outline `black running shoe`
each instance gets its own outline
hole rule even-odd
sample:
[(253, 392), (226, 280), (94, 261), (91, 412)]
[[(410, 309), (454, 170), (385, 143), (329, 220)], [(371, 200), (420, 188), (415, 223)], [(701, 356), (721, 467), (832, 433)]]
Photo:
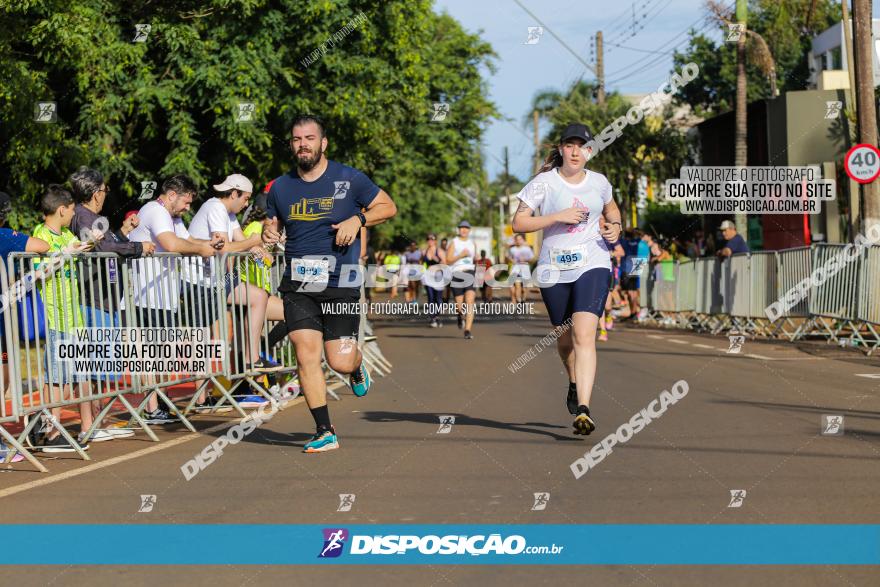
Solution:
[(574, 435), (589, 435), (596, 427), (595, 423), (591, 417), (587, 406), (579, 406), (577, 415), (573, 423), (574, 431)]
[(566, 403), (568, 411), (572, 415), (576, 415), (577, 413), (578, 406), (577, 389), (575, 384), (571, 383), (569, 385)]
[(162, 408), (158, 408), (152, 412), (144, 412), (143, 419), (147, 425), (160, 425), (178, 422), (180, 418), (178, 418)]
[(249, 363), (246, 367), (249, 372), (251, 370), (263, 373), (273, 372), (283, 370), (284, 366), (268, 359), (264, 358), (260, 358), (259, 360), (251, 365)]
[(464, 333), (464, 338), (469, 340), (474, 338), (472, 332), (469, 330), (465, 330)]

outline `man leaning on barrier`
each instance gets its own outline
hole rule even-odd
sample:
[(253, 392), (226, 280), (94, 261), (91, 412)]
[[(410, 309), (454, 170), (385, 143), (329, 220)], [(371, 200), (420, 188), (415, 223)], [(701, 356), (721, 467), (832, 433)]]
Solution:
[[(101, 215), (109, 190), (102, 174), (97, 170), (82, 166), (68, 178), (76, 204), (70, 230), (82, 241), (87, 241), (100, 233), (102, 237), (95, 240), (94, 252), (115, 254), (124, 259), (153, 255), (156, 246), (149, 242), (142, 243), (132, 242), (110, 230), (109, 220)], [(85, 327), (90, 328), (121, 327), (119, 269), (115, 259), (102, 258), (89, 260), (80, 264), (81, 282), (85, 296), (81, 305)], [(111, 427), (94, 431), (89, 441), (100, 441), (131, 436), (135, 433), (131, 429)], [(90, 374), (91, 381), (103, 381), (107, 385), (121, 381), (122, 374), (107, 374)], [(93, 404), (92, 408), (95, 413), (98, 406)]]
[(396, 214), (396, 207), (390, 197), (362, 172), (323, 157), (329, 143), (321, 120), (313, 116), (300, 116), (292, 123), (290, 145), (297, 167), (273, 181), (268, 200), (268, 216), (276, 221), (263, 231), (264, 242), (278, 242), (282, 227), (286, 232), (285, 256), (287, 265), (279, 291), (283, 295), (285, 319), (295, 350), (300, 380), (305, 398), (316, 424), (317, 432), (304, 448), (304, 452), (321, 452), (338, 448), (336, 434), (331, 424), (326, 399), (326, 384), (321, 364), (322, 349), (331, 368), (338, 372), (351, 374), (352, 391), (359, 397), (367, 393), (371, 381), (355, 343), (359, 330), (360, 313), (332, 313), (323, 308), (337, 304), (356, 304), (360, 298), (360, 286), (339, 287), (340, 271), (343, 266), (359, 268), (361, 227), (378, 225)]

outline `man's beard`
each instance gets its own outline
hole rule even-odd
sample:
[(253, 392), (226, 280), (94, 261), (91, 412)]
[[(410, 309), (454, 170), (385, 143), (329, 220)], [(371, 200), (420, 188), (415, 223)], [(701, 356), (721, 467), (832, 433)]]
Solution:
[(316, 153), (312, 150), (311, 154), (305, 153), (297, 153), (296, 158), (299, 169), (305, 172), (311, 171), (319, 162), (323, 154), (323, 150)]

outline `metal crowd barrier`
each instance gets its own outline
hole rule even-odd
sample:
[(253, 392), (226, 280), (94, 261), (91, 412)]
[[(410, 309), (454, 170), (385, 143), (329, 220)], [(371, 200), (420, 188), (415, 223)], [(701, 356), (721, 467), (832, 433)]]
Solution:
[(880, 310), (880, 246), (872, 246), (865, 250), (863, 261), (863, 269), (860, 273), (860, 292), (857, 319), (863, 322), (868, 333), (873, 337), (873, 341), (862, 339), (870, 355), (880, 347)]
[[(777, 286), (778, 297), (782, 297), (809, 277), (811, 273), (812, 261), (812, 252), (811, 247), (798, 247), (791, 249), (783, 250), (776, 252)], [(805, 296), (790, 307), (782, 308), (781, 313), (781, 319), (771, 335), (784, 337), (790, 340), (794, 340), (800, 337), (809, 313), (809, 296)], [(799, 318), (800, 324), (796, 323)]]
[[(710, 258), (674, 263), (674, 269), (661, 263), (654, 264), (648, 278), (642, 281), (642, 291), (653, 292), (650, 296), (642, 296), (644, 306), (648, 308), (647, 316), (641, 321), (704, 330), (716, 334), (726, 331), (757, 336), (795, 340), (809, 336), (820, 336), (831, 342), (861, 347), (870, 355), (880, 347), (880, 246), (869, 246), (856, 256), (851, 245), (819, 244), (779, 251), (764, 251), (734, 255), (722, 261)], [(836, 267), (813, 282), (813, 271), (833, 260)], [(800, 300), (786, 295), (799, 285), (808, 284)], [(777, 312), (768, 311), (773, 303)], [(790, 308), (783, 300), (793, 302)]]
[[(3, 295), (3, 327), (0, 331), (8, 353), (9, 375), (0, 370), (0, 388), (9, 389), (0, 405), (0, 436), (6, 445), (5, 462), (20, 452), (38, 471), (47, 472), (45, 465), (31, 453), (30, 433), (38, 424), (55, 428), (82, 459), (90, 460), (78, 438), (63, 426), (61, 411), (78, 408), (86, 439), (96, 432), (117, 403), (131, 417), (126, 427), (141, 430), (153, 441), (160, 440), (141, 416), (151, 402), (162, 404), (190, 431), (197, 431), (189, 420), (198, 399), (216, 390), (220, 397), (208, 411), (217, 412), (227, 403), (241, 416), (246, 415), (233, 390), (243, 388), (278, 406), (278, 399), (287, 400), (278, 387), (268, 389), (266, 375), (249, 367), (261, 355), (284, 366), (271, 375), (293, 375), (296, 370), (295, 352), (283, 325), (271, 340), (270, 330), (284, 318), (282, 301), (275, 295), (285, 268), (283, 253), (273, 255), (269, 263), (257, 261), (251, 253), (235, 253), (207, 259), (167, 253), (126, 261), (106, 252), (59, 256), (13, 253), (5, 265), (0, 262), (0, 289)], [(56, 358), (54, 341), (70, 338), (75, 328), (90, 327), (208, 327), (211, 339), (225, 341), (228, 345), (220, 360), (212, 361), (206, 373), (153, 373), (147, 374), (115, 373), (76, 375)], [(384, 377), (392, 365), (382, 356), (362, 309), (359, 347), (370, 372)], [(257, 340), (252, 337), (252, 309), (268, 298), (267, 309)], [(171, 398), (172, 387), (178, 402), (189, 400), (185, 407), (178, 407)], [(131, 395), (144, 395), (136, 406), (131, 401)], [(327, 372), (348, 384), (342, 374)], [(14, 434), (5, 426), (22, 428)], [(327, 393), (339, 400), (330, 388)]]

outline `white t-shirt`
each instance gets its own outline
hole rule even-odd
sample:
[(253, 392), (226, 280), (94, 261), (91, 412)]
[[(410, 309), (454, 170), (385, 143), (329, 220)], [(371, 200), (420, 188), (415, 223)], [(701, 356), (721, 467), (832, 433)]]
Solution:
[(466, 270), (475, 269), (474, 258), (476, 254), (476, 246), (474, 241), (461, 239), (460, 237), (455, 237), (449, 244), (453, 255), (457, 255), (467, 251), (468, 255), (455, 261), (450, 267), (454, 270)]
[[(234, 213), (229, 213), (220, 199), (215, 197), (204, 202), (190, 222), (189, 233), (195, 238), (211, 241), (213, 233), (223, 233), (227, 235), (228, 242), (233, 242), (234, 230), (241, 227)], [(187, 281), (207, 286), (211, 286), (211, 277), (214, 273), (217, 260), (216, 256), (205, 259), (192, 259), (190, 262), (192, 270), (184, 276)]]
[[(176, 310), (179, 304), (178, 276), (172, 258), (161, 259), (136, 259), (132, 261), (133, 274), (134, 302), (139, 307)], [(173, 218), (165, 208), (156, 201), (150, 201), (138, 211), (139, 224), (129, 235), (129, 240), (135, 242), (153, 242), (157, 253), (168, 252), (161, 245), (157, 237), (164, 232), (174, 232), (179, 238), (186, 239), (190, 236), (181, 218)]]
[(509, 250), (509, 256), (517, 265), (524, 264), (528, 264), (534, 257), (534, 253), (531, 247), (527, 245), (517, 246), (513, 245)]
[(574, 225), (555, 223), (544, 229), (536, 276), (539, 282), (546, 283), (548, 275), (555, 274), (556, 270), (550, 266), (550, 250), (584, 247), (586, 258), (585, 265), (571, 269), (559, 270), (558, 283), (571, 283), (587, 271), (598, 268), (611, 268), (609, 247), (599, 233), (599, 218), (605, 205), (612, 201), (612, 187), (604, 175), (587, 169), (582, 180), (576, 184), (567, 183), (558, 173), (558, 167), (538, 175), (525, 186), (517, 196), (526, 205), (545, 216), (573, 207), (588, 209), (589, 215), (587, 221)]

